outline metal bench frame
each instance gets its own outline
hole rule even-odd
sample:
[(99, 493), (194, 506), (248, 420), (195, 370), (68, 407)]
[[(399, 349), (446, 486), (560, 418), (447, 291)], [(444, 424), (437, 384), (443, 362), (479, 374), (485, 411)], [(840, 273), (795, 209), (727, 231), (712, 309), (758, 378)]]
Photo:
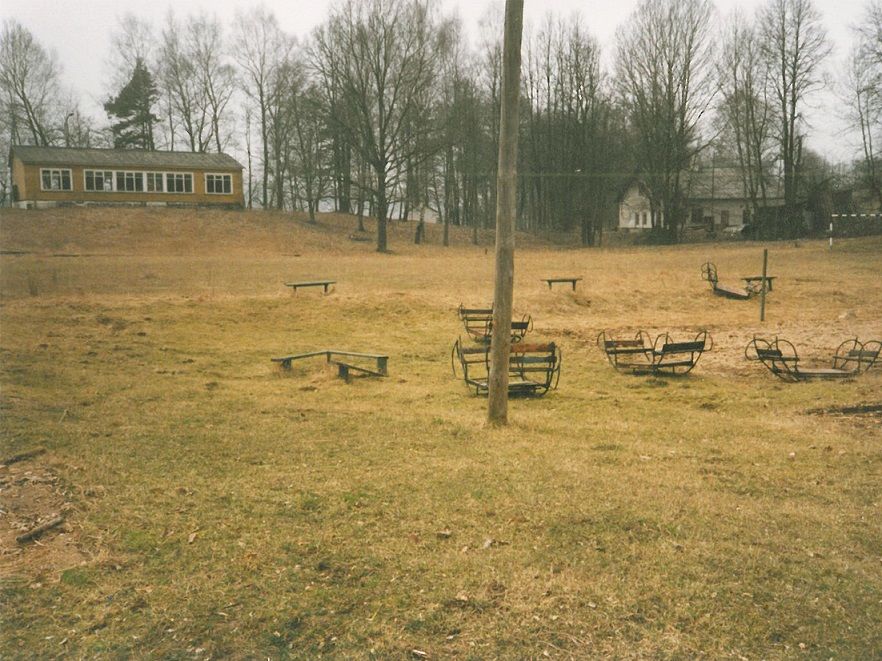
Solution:
[(714, 294), (728, 298), (738, 300), (748, 300), (752, 296), (758, 292), (752, 287), (741, 288), (735, 286), (719, 284), (717, 269), (713, 263), (708, 261), (702, 267), (701, 271), (702, 275), (702, 279), (710, 283)]
[(745, 346), (745, 359), (752, 361), (759, 361), (776, 376), (787, 382), (797, 382), (811, 380), (829, 380), (853, 378), (870, 369), (876, 362), (882, 352), (882, 342), (874, 340), (863, 343), (856, 338), (844, 341), (837, 348), (832, 357), (830, 367), (813, 367), (807, 368), (799, 366), (802, 361), (793, 343), (777, 336), (770, 340), (756, 336)]
[[(508, 396), (540, 397), (546, 394), (549, 390), (556, 389), (559, 382), (561, 366), (561, 351), (555, 342), (541, 344), (515, 343), (510, 346)], [(453, 375), (458, 378), (457, 367), (458, 362), (465, 383), (479, 395), (485, 395), (489, 392), (490, 349), (489, 345), (477, 346), (465, 346), (459, 338), (455, 343), (451, 352), (451, 364)]]
[(606, 355), (611, 365), (618, 371), (634, 374), (655, 374), (666, 373), (672, 375), (684, 375), (693, 370), (703, 353), (713, 349), (713, 339), (706, 330), (699, 331), (691, 341), (674, 341), (669, 333), (660, 333), (653, 342), (646, 331), (639, 330), (632, 339), (615, 339), (603, 331), (597, 337), (598, 346)]
[[(458, 309), (458, 315), (463, 324), (466, 333), (476, 342), (489, 343), (492, 335), (493, 308), (466, 308), (461, 304)], [(524, 315), (519, 321), (511, 320), (511, 343), (517, 343), (522, 342), (527, 333), (534, 329), (531, 315)]]

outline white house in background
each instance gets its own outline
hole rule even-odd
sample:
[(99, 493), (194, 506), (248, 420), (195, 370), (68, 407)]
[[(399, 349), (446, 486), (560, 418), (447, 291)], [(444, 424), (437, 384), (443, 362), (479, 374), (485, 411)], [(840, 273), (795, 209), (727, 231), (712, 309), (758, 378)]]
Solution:
[(642, 181), (634, 180), (625, 190), (621, 197), (619, 204), (619, 217), (618, 228), (626, 230), (640, 230), (651, 229), (654, 225), (658, 225), (663, 218), (663, 213), (657, 210), (654, 224), (653, 219), (648, 189)]
[[(749, 222), (751, 209), (749, 197), (745, 194), (740, 170), (735, 167), (706, 167), (686, 174), (683, 184), (687, 199), (689, 227), (704, 228), (710, 231), (722, 231), (729, 227), (737, 231)], [(656, 211), (655, 224), (650, 207), (648, 188), (641, 180), (634, 180), (625, 190), (619, 201), (619, 228), (626, 231), (638, 231), (647, 230), (660, 223), (664, 218), (663, 210)], [(783, 199), (776, 187), (767, 198), (767, 206), (782, 206)]]

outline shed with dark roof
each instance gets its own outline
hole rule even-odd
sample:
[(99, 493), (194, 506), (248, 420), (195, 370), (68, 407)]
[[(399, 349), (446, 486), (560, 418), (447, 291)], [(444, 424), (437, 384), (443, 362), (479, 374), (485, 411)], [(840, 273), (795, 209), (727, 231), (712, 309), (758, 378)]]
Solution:
[(228, 154), (112, 149), (47, 147), (40, 146), (16, 145), (11, 148), (9, 157), (13, 186), (13, 203), (23, 207), (48, 206), (65, 203), (204, 205), (234, 207), (242, 207), (244, 203), (242, 166)]

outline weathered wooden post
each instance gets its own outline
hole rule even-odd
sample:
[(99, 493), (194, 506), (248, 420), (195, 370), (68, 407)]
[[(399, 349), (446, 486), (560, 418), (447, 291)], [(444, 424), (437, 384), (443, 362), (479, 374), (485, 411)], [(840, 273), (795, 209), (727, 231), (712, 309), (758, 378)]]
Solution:
[(506, 0), (501, 99), (500, 132), (497, 182), (495, 273), (493, 316), (488, 387), (488, 423), (492, 425), (507, 425), (508, 381), (511, 337), (510, 333), (513, 297), (514, 245), (514, 224), (516, 211), (518, 126), (518, 111), (520, 92), (521, 49), (523, 14), (523, 0)]
[(765, 304), (767, 285), (767, 279), (768, 249), (764, 249), (762, 275), (760, 297), (760, 322), (764, 321), (765, 317)]

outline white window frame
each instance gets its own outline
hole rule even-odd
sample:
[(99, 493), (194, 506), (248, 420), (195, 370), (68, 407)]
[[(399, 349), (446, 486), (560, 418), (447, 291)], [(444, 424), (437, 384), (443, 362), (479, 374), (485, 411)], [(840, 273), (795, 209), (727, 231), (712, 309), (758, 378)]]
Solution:
[[(73, 185), (72, 170), (69, 168), (40, 168), (40, 177), (41, 191), (50, 192), (69, 192), (73, 191)], [(59, 188), (45, 187), (44, 180), (44, 173), (49, 172), (50, 182), (51, 185), (52, 173), (58, 173), (60, 178), (59, 181), (61, 185)], [(65, 189), (63, 186), (64, 178), (63, 173), (67, 171), (67, 177), (70, 187)]]
[[(207, 195), (234, 195), (233, 181), (233, 177), (231, 173), (222, 173), (206, 172), (204, 175), (204, 190)], [(223, 191), (220, 192), (208, 190), (208, 177), (225, 178), (229, 180), (229, 192)]]
[[(90, 168), (83, 171), (83, 191), (91, 193), (106, 193), (115, 191), (115, 187), (114, 183), (115, 177), (115, 171), (111, 170), (107, 170)], [(104, 183), (103, 184), (101, 189), (93, 188), (89, 188), (87, 182), (87, 177), (88, 173), (93, 173), (93, 183), (94, 181), (94, 173), (100, 173), (102, 176), (102, 182), (107, 182), (109, 181), (111, 185), (109, 191)], [(108, 173), (110, 177), (105, 177)]]
[[(194, 184), (195, 178), (193, 172), (185, 172), (172, 171), (168, 172), (165, 172), (164, 183), (165, 193), (169, 194), (184, 195), (190, 195), (195, 193)], [(168, 177), (170, 174), (176, 178), (179, 175), (183, 177), (189, 175), (190, 177), (190, 192), (186, 191), (168, 190)]]
[[(144, 188), (143, 192), (148, 194), (165, 193), (166, 189), (165, 185), (166, 179), (166, 173), (163, 171), (143, 171), (144, 179)], [(159, 190), (149, 190), (147, 181), (152, 178), (155, 185), (157, 175), (158, 177), (160, 186)]]
[[(114, 173), (114, 191), (124, 193), (141, 193), (145, 192), (144, 172), (139, 170), (116, 170)], [(129, 190), (127, 184), (130, 178), (130, 174), (133, 185), (133, 189)], [(121, 189), (118, 184), (121, 175), (124, 185)], [(138, 179), (141, 183), (140, 191), (137, 187)]]

